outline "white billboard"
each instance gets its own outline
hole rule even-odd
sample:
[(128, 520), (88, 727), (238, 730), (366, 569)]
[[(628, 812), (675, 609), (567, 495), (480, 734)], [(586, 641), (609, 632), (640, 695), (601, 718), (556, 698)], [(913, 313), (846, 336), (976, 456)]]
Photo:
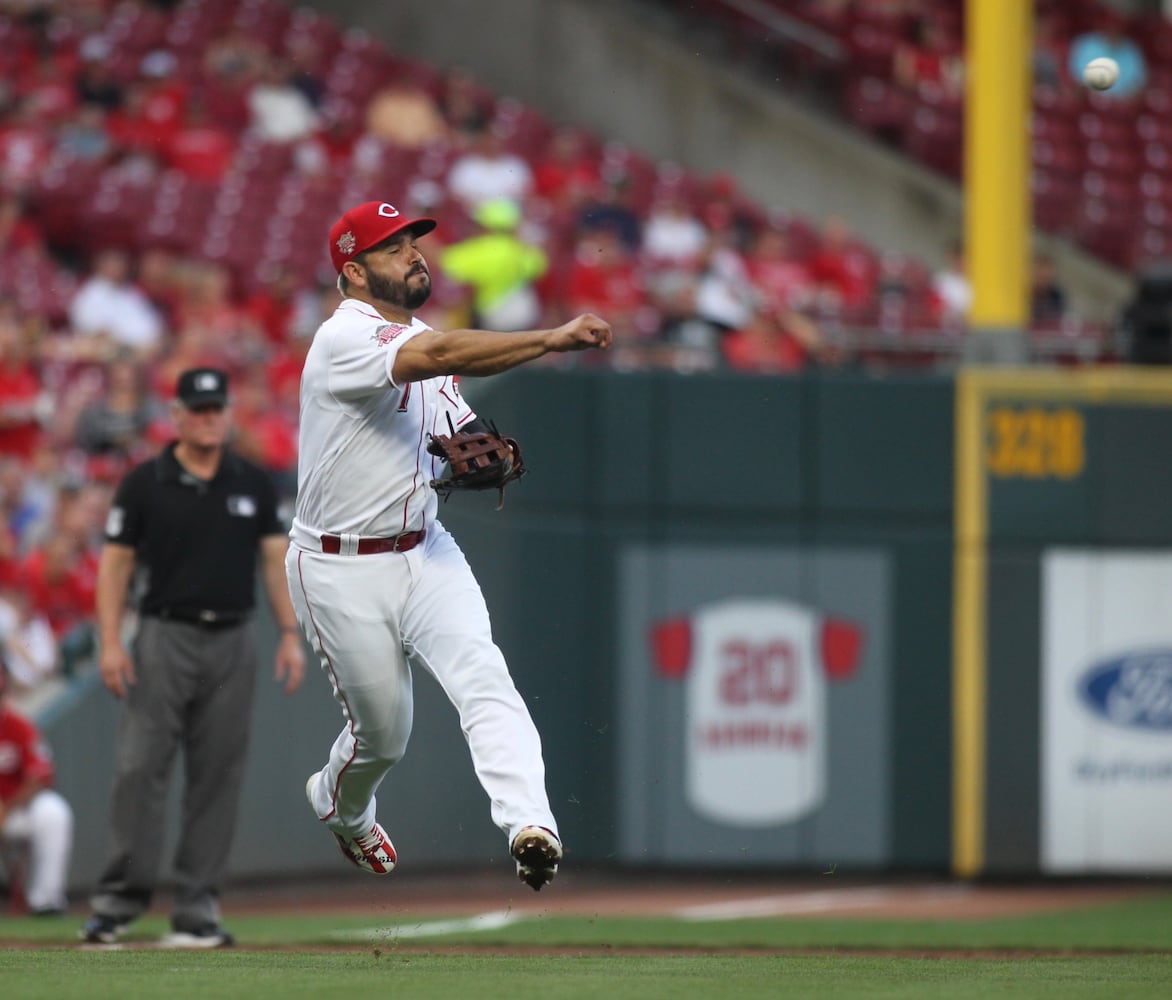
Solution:
[(1054, 549), (1042, 558), (1041, 825), (1041, 867), (1048, 874), (1172, 872), (1172, 552)]

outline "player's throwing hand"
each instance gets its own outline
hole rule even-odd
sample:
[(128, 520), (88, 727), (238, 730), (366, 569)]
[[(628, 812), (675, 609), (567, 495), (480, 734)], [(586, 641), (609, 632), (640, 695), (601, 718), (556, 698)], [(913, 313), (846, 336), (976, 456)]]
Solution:
[(578, 316), (554, 330), (549, 349), (557, 352), (578, 351), (590, 349), (607, 349), (611, 344), (613, 335), (609, 324), (594, 314), (587, 313)]

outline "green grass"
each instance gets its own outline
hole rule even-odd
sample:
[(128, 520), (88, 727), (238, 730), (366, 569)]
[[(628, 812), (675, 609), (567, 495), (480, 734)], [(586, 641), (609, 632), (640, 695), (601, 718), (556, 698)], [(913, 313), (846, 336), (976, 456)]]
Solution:
[(613, 956), (581, 955), (523, 957), (486, 954), (307, 953), (224, 951), (194, 954), (135, 951), (101, 953), (55, 950), (0, 952), (0, 980), (4, 997), (14, 1000), (139, 1000), (173, 998), (350, 1000), (363, 996), (406, 998), (494, 998), (560, 1000), (567, 998), (750, 998), (815, 997), (827, 1000), (852, 997), (1047, 998), (1167, 998), (1172, 980), (1172, 958), (1146, 955), (1000, 960), (901, 958), (876, 956), (688, 955)]
[[(447, 922), (438, 917), (409, 922), (384, 921), (367, 914), (345, 916), (298, 913), (275, 915), (228, 915), (226, 921), (243, 947), (301, 946), (416, 947), (428, 945), (519, 946), (595, 948), (638, 947), (661, 949), (856, 949), (1110, 951), (1172, 951), (1172, 897), (1170, 893), (1113, 904), (1011, 918), (927, 921), (844, 919), (799, 917), (695, 922), (668, 918), (618, 918), (546, 917), (526, 919), (488, 930), (439, 933)], [(0, 942), (73, 943), (82, 919), (0, 918)], [(150, 916), (136, 923), (126, 941), (147, 944), (167, 932), (167, 922), (162, 916)]]
[[(883, 997), (1142, 998), (1172, 998), (1172, 893), (1113, 905), (1009, 919), (928, 922), (794, 918), (695, 922), (667, 919), (544, 918), (523, 920), (486, 930), (436, 934), (440, 922), (431, 919), (393, 926), (370, 916), (230, 915), (229, 924), (240, 942), (238, 949), (200, 953), (159, 951), (150, 946), (168, 929), (165, 917), (152, 915), (136, 924), (123, 951), (77, 948), (78, 917), (66, 921), (0, 918), (0, 997), (4, 1000), (141, 1000), (166, 997), (264, 1000), (471, 997), (475, 1000), (672, 998)], [(549, 950), (543, 954), (509, 954), (512, 946)]]

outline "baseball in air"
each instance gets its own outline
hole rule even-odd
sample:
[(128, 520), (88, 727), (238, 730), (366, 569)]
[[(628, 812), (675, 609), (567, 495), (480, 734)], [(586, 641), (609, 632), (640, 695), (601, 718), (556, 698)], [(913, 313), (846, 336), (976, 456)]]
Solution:
[(1107, 57), (1099, 57), (1090, 61), (1084, 69), (1083, 76), (1085, 83), (1090, 87), (1097, 90), (1106, 90), (1115, 84), (1119, 76), (1119, 65), (1114, 59)]

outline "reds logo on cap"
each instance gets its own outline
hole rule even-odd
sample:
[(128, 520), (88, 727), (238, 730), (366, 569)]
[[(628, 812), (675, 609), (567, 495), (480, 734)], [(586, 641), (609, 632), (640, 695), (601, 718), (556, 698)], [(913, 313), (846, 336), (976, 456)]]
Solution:
[(332, 226), (329, 235), (329, 248), (332, 262), (336, 270), (340, 272), (345, 263), (356, 255), (377, 245), (404, 230), (410, 230), (417, 236), (422, 236), (436, 228), (436, 220), (429, 218), (411, 219), (404, 217), (398, 208), (389, 202), (370, 201), (349, 210)]

